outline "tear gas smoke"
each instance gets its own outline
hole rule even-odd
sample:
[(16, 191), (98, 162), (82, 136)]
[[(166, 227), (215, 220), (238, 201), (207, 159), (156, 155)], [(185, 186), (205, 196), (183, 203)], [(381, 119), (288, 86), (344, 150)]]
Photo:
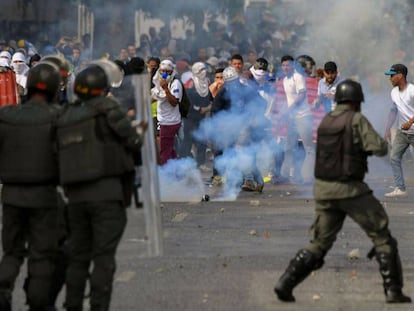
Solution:
[(199, 201), (205, 193), (204, 186), (200, 172), (197, 168), (196, 162), (190, 158), (185, 158), (183, 159), (170, 160), (164, 165), (159, 167), (159, 177), (161, 201), (166, 202), (175, 202), (173, 201), (182, 202)]

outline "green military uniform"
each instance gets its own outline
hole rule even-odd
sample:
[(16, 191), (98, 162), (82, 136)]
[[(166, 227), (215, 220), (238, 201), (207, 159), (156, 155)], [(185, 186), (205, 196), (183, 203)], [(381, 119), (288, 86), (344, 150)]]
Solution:
[(93, 262), (93, 269), (90, 276), (91, 296), (90, 301), (92, 310), (109, 310), (113, 279), (116, 265), (115, 258), (116, 249), (126, 226), (126, 215), (125, 206), (129, 204), (132, 193), (134, 170), (134, 164), (132, 158), (132, 152), (139, 152), (141, 141), (118, 102), (113, 99), (99, 96), (83, 102), (79, 101), (68, 106), (63, 113), (58, 123), (58, 138), (61, 182), (64, 187), (68, 200), (68, 217), (71, 234), (69, 244), (70, 258), (66, 281), (67, 296), (66, 301), (67, 310), (82, 310), (86, 281), (89, 276), (90, 263)]
[(336, 239), (337, 234), (341, 229), (346, 216), (350, 216), (365, 232), (371, 239), (374, 245), (373, 249), (368, 253), (369, 258), (376, 257), (382, 278), (386, 302), (391, 303), (404, 303), (411, 302), (411, 298), (403, 294), (402, 290), (403, 284), (402, 269), (396, 240), (392, 237), (388, 227), (388, 217), (381, 203), (373, 196), (372, 191), (363, 180), (368, 169), (367, 160), (368, 155), (384, 156), (387, 152), (387, 144), (373, 128), (369, 122), (360, 112), (360, 103), (364, 101), (361, 85), (353, 80), (345, 80), (337, 85), (335, 100), (338, 104), (335, 110), (327, 115), (322, 121), (318, 129), (317, 151), (315, 165), (314, 197), (316, 202), (316, 218), (311, 228), (312, 236), (310, 243), (306, 248), (299, 250), (275, 286), (274, 291), (280, 300), (289, 302), (296, 301), (291, 291), (314, 270), (321, 268), (324, 263), (324, 258)]
[[(391, 252), (390, 246), (392, 238), (388, 228), (388, 218), (381, 203), (372, 195), (372, 191), (367, 184), (362, 181), (356, 180), (343, 182), (337, 181), (327, 181), (316, 178), (314, 185), (314, 196), (316, 203), (316, 215), (315, 220), (311, 228), (312, 235), (312, 239), (307, 249), (319, 257), (323, 257), (332, 246), (341, 228), (347, 214), (361, 226), (361, 227), (372, 240), (377, 251), (387, 253)], [(356, 112), (352, 120), (352, 124), (354, 144), (360, 146), (365, 152), (380, 156), (386, 155), (388, 149), (386, 141), (374, 130), (368, 120), (360, 113)], [(349, 109), (348, 105), (338, 105), (331, 115), (336, 116)]]

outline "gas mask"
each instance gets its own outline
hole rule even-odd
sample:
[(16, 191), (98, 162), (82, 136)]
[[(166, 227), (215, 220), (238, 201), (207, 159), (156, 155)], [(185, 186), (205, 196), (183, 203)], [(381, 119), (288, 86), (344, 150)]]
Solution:
[(164, 72), (160, 73), (160, 78), (169, 82), (171, 79), (171, 74), (170, 74), (167, 72)]

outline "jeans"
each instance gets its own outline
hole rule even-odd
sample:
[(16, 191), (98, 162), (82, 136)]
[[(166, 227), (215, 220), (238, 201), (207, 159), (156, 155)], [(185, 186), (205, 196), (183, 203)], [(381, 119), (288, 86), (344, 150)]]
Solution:
[(177, 158), (177, 154), (174, 146), (175, 144), (175, 139), (176, 135), (180, 129), (181, 123), (174, 125), (160, 125), (160, 165), (164, 165), (168, 160)]
[(410, 134), (403, 133), (399, 128), (396, 132), (395, 138), (392, 143), (391, 149), (390, 162), (393, 174), (394, 182), (396, 187), (403, 191), (406, 190), (402, 168), (402, 159), (403, 155), (407, 149), (410, 145), (414, 146), (414, 135)]
[(182, 142), (182, 145), (179, 152), (179, 157), (193, 157), (192, 151), (192, 146), (194, 145), (196, 149), (195, 158), (198, 166), (205, 164), (206, 158), (206, 153), (207, 145), (205, 142), (201, 141), (194, 136), (194, 132), (199, 128), (200, 120), (195, 120), (188, 118), (183, 120), (184, 128), (184, 138)]
[(288, 177), (289, 175), (290, 168), (295, 167), (294, 163), (295, 161), (295, 152), (297, 151), (298, 139), (301, 138), (305, 151), (305, 158), (300, 172), (295, 172), (295, 179), (299, 180), (303, 178), (305, 181), (309, 181), (313, 179), (314, 164), (315, 156), (315, 146), (312, 137), (313, 117), (311, 115), (303, 117), (298, 117), (292, 116), (289, 120), (288, 128), (285, 146), (285, 159), (282, 168), (282, 176)]

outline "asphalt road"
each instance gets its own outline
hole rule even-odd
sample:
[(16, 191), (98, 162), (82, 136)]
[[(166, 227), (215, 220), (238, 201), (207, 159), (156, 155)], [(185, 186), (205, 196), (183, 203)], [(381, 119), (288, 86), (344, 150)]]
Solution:
[[(217, 311), (318, 310), (413, 310), (413, 305), (385, 305), (377, 262), (368, 260), (365, 256), (371, 248), (371, 243), (357, 225), (347, 219), (333, 248), (326, 258), (325, 266), (313, 274), (295, 290), (296, 303), (283, 303), (278, 301), (273, 292), (273, 286), (296, 251), (307, 244), (309, 227), (313, 219), (313, 203), (310, 186), (276, 185), (266, 184), (263, 194), (242, 192), (235, 201), (214, 201), (219, 190), (207, 187), (206, 191), (213, 199), (208, 202), (162, 202), (163, 256), (148, 259), (143, 209), (128, 208), (129, 222), (117, 254), (118, 265), (115, 279), (111, 310), (185, 311), (206, 310)], [(378, 198), (383, 202), (389, 214), (391, 231), (398, 241), (405, 274), (405, 291), (414, 297), (414, 245), (412, 241), (414, 236), (414, 181), (408, 177), (409, 198), (384, 200), (383, 193), (389, 191), (391, 172), (385, 171), (368, 180)], [(24, 268), (16, 284), (13, 310), (24, 310), (24, 298), (21, 290)], [(361, 254), (355, 259), (348, 259), (351, 251)], [(58, 302), (62, 304), (64, 292)]]

